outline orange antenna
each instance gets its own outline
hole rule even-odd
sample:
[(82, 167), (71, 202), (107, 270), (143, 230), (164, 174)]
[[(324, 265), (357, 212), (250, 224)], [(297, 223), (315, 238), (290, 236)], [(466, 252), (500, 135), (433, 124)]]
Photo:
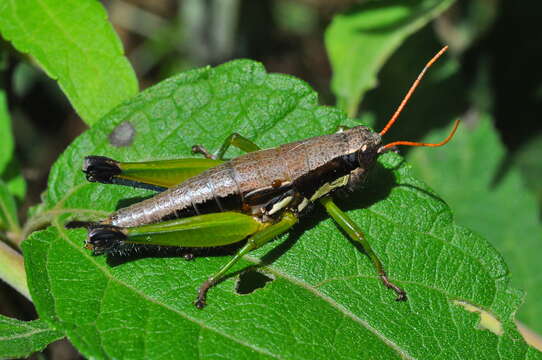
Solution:
[(454, 135), (457, 129), (459, 124), (459, 120), (456, 120), (453, 128), (449, 135), (448, 135), (446, 139), (439, 143), (424, 143), (420, 142), (402, 141), (398, 141), (387, 144), (383, 146), (379, 149), (379, 153), (381, 153), (389, 149), (394, 146), (400, 145), (413, 146), (436, 147), (442, 146), (449, 142)]
[(438, 59), (448, 48), (448, 46), (444, 46), (425, 66), (416, 79), (403, 99), (395, 112), (383, 129), (380, 131), (380, 135), (382, 136), (387, 133), (392, 126), (395, 122), (406, 105), (422, 79), (426, 72)]

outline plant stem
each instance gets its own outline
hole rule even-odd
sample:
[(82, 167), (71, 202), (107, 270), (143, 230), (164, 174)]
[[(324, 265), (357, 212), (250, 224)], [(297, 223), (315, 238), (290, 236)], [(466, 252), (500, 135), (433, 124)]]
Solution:
[(4, 243), (0, 241), (0, 278), (11, 286), (32, 302), (27, 283), (23, 257), (23, 256)]

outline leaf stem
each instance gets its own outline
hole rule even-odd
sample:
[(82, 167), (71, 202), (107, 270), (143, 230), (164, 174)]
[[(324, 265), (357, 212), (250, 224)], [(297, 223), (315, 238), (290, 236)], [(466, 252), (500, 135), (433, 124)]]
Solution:
[(51, 223), (55, 217), (65, 214), (71, 213), (80, 215), (83, 214), (87, 217), (98, 218), (107, 216), (109, 212), (95, 210), (83, 209), (59, 209), (56, 207), (52, 209), (45, 211), (35, 215), (28, 220), (25, 224), (22, 230), (21, 239), (23, 240), (27, 238), (31, 233), (42, 228), (43, 228)]
[(53, 216), (52, 214), (43, 213), (34, 216), (29, 219), (24, 225), (22, 232), (22, 237), (21, 235), (22, 240), (26, 239), (31, 233), (51, 223)]
[(0, 278), (10, 285), (29, 300), (32, 301), (29, 291), (26, 278), (26, 274), (24, 266), (24, 260), (22, 255), (4, 243), (0, 241)]
[(542, 351), (542, 336), (539, 334), (535, 332), (522, 323), (520, 321), (516, 320), (516, 324), (520, 333), (521, 333), (526, 342), (533, 347), (540, 351)]
[(3, 214), (6, 221), (7, 228), (6, 239), (12, 244), (17, 247), (19, 247), (19, 243), (17, 239), (21, 238), (22, 230), (18, 222), (17, 218), (12, 216), (17, 216), (11, 212), (8, 206), (4, 201), (5, 199), (0, 195), (0, 212)]

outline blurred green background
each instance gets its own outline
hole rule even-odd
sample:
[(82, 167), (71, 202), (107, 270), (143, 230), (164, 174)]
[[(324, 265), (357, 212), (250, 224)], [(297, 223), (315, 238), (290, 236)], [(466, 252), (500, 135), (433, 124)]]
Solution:
[[(403, 140), (442, 139), (455, 118), (463, 120), (458, 135), (450, 145), (446, 157), (436, 159), (427, 149), (417, 150), (402, 149), (420, 177), (429, 183), (450, 205), (455, 212), (458, 222), (480, 233), (496, 246), (510, 265), (514, 284), (529, 291), (525, 307), (519, 313), (520, 320), (533, 330), (542, 334), (542, 301), (535, 295), (542, 290), (541, 266), (537, 261), (542, 249), (541, 212), (542, 186), (542, 73), (539, 69), (542, 59), (542, 3), (488, 0), (457, 1), (430, 22), (391, 48), (389, 61), (384, 55), (376, 89), (359, 93), (361, 102), (339, 96), (339, 104), (353, 117), (381, 129), (426, 61), (446, 43), (451, 49), (431, 70), (394, 128), (386, 137), (388, 141)], [(103, 3), (137, 74), (142, 89), (184, 70), (244, 57), (261, 61), (268, 71), (290, 74), (307, 81), (320, 95), (321, 103), (334, 106), (337, 102), (332, 82), (349, 69), (331, 62), (329, 52), (337, 38), (330, 33), (365, 11), (390, 4), (389, 0), (372, 2), (344, 0), (183, 0), (110, 0)], [(28, 208), (40, 202), (40, 194), (45, 190), (49, 168), (66, 146), (86, 128), (54, 80), (50, 79), (26, 57), (13, 49), (9, 43), (0, 40), (4, 55), (1, 60), (2, 80), (7, 92), (16, 144), (16, 161), (10, 164), (4, 178), (8, 182), (21, 169), (27, 184), (27, 193), (19, 209), (20, 219), (24, 222)], [(31, 303), (1, 282), (0, 287), (0, 314), (27, 320), (35, 317)], [(363, 74), (363, 45), (345, 43), (342, 56), (359, 64), (357, 71)], [(49, 348), (52, 358), (71, 358), (77, 355), (64, 343)], [(369, 34), (390, 31), (380, 24), (353, 30)]]

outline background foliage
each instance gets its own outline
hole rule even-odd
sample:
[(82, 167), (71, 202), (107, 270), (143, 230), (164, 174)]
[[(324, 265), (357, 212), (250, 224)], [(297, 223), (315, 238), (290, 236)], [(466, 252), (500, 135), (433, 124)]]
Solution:
[[(527, 294), (515, 317), (535, 333), (542, 333), (541, 270), (537, 257), (542, 239), (539, 210), (542, 200), (540, 181), (542, 77), (536, 69), (542, 57), (539, 24), (540, 5), (490, 1), (415, 0), (397, 1), (191, 1), (79, 1), (27, 0), (0, 2), (0, 277), (8, 283), (0, 288), (0, 337), (0, 357), (25, 356), (66, 335), (83, 355), (101, 357), (135, 357), (142, 348), (154, 356), (176, 357), (163, 351), (174, 344), (152, 349), (136, 331), (146, 323), (152, 333), (183, 329), (188, 337), (199, 327), (200, 355), (240, 351), (232, 356), (304, 357), (321, 348), (298, 346), (322, 341), (304, 338), (316, 315), (291, 313), (291, 320), (271, 315), (307, 307), (340, 330), (328, 348), (323, 344), (319, 353), (345, 349), (362, 344), (367, 358), (376, 353), (420, 358), (443, 357), (510, 358), (537, 358), (540, 354), (523, 344), (512, 321), (524, 289)], [(67, 214), (103, 217), (121, 199), (134, 196), (131, 190), (86, 185), (78, 169), (83, 156), (95, 152), (134, 160), (186, 155), (193, 139), (214, 149), (227, 132), (238, 131), (268, 146), (330, 131), (337, 123), (368, 123), (380, 130), (421, 67), (445, 43), (451, 50), (433, 68), (387, 139), (434, 140), (442, 138), (455, 118), (463, 120), (457, 136), (445, 149), (403, 150), (415, 176), (429, 184), (450, 206), (455, 218), (435, 223), (430, 214), (450, 214), (440, 199), (425, 199), (428, 190), (394, 154), (386, 157), (365, 189), (344, 205), (368, 232), (368, 236), (397, 278), (420, 285), (409, 290), (427, 303), (410, 302), (409, 309), (396, 307), (381, 288), (355, 279), (356, 274), (373, 274), (366, 261), (318, 211), (294, 241), (280, 240), (248, 259), (248, 264), (277, 246), (291, 249), (263, 268), (276, 280), (247, 296), (243, 307), (227, 281), (209, 296), (226, 315), (217, 318), (213, 309), (200, 313), (188, 307), (198, 282), (225, 260), (223, 256), (199, 259), (185, 276), (167, 277), (168, 269), (181, 275), (187, 266), (175, 258), (147, 258), (113, 267), (79, 248), (84, 232), (65, 233), (61, 225)], [(126, 120), (143, 136), (123, 149), (108, 145), (108, 133)], [(185, 70), (242, 57), (262, 61), (268, 73), (253, 62), (237, 62), (214, 69), (202, 69), (177, 76), (137, 96), (137, 87), (145, 88)], [(67, 341), (50, 344), (42, 356), (56, 358), (77, 356)], [(321, 104), (337, 105), (354, 120), (348, 120), (335, 110), (318, 107), (315, 93), (303, 83), (271, 72), (289, 73), (308, 82), (318, 92)], [(298, 292), (310, 302), (301, 306), (291, 299), (282, 311), (276, 298)], [(50, 174), (48, 191), (42, 196), (50, 167), (76, 136), (94, 125), (62, 155)], [(29, 236), (23, 247), (33, 303), (29, 299), (20, 242)], [(478, 235), (486, 239), (504, 256), (509, 272), (498, 256)], [(95, 286), (74, 287), (70, 296), (66, 279)], [(351, 273), (331, 269), (340, 257)], [(116, 336), (99, 345), (89, 340), (105, 334)], [(476, 257), (481, 265), (469, 257), (453, 253), (457, 247)], [(440, 243), (452, 229), (455, 236), (453, 244)], [(514, 39), (514, 52), (501, 45), (506, 38)], [(407, 329), (419, 329), (423, 335), (410, 340)], [(302, 293), (315, 286), (324, 298)], [(318, 338), (332, 338), (321, 325)], [(405, 191), (404, 184), (415, 184), (419, 190)], [(154, 327), (170, 318), (169, 328)], [(371, 329), (384, 336), (387, 341), (373, 337)], [(160, 282), (148, 278), (164, 272)], [(457, 273), (457, 288), (448, 276)], [(242, 325), (257, 315), (259, 321)], [(404, 324), (395, 328), (397, 315)], [(276, 335), (291, 332), (292, 338)]]

